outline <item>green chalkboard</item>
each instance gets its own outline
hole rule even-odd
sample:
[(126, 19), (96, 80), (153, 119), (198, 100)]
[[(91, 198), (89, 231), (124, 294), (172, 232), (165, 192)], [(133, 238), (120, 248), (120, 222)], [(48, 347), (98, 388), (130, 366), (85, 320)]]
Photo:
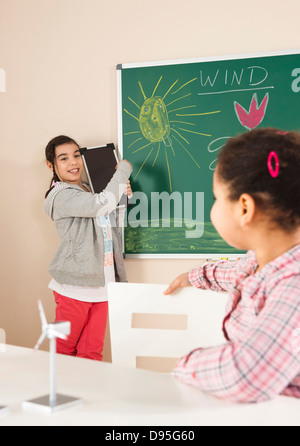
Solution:
[(206, 59), (123, 65), (117, 66), (118, 84), (119, 151), (133, 164), (132, 184), (134, 195), (132, 207), (128, 211), (128, 219), (125, 230), (125, 254), (138, 255), (202, 256), (206, 257), (223, 256), (235, 256), (240, 253), (226, 244), (215, 231), (210, 220), (210, 210), (213, 204), (212, 181), (218, 152), (229, 138), (258, 127), (275, 127), (285, 130), (300, 130), (300, 50), (282, 54), (275, 53)]

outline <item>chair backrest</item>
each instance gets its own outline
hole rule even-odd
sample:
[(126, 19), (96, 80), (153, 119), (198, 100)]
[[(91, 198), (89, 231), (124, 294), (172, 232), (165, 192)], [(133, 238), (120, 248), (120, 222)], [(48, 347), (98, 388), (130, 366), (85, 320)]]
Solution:
[(141, 368), (163, 372), (170, 372), (179, 358), (195, 348), (212, 346), (221, 344), (225, 342), (222, 331), (222, 323), (224, 316), (226, 303), (228, 298), (227, 293), (220, 293), (204, 290), (199, 290), (193, 287), (182, 289), (167, 297), (163, 293), (169, 285), (138, 284), (126, 283), (110, 283), (108, 287), (109, 313), (112, 353), (112, 362), (117, 365)]

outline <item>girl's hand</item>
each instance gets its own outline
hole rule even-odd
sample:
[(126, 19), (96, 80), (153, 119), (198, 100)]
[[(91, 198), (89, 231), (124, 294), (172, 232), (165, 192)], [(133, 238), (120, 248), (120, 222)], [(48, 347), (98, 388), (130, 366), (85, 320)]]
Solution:
[(132, 189), (130, 183), (130, 181), (127, 182), (127, 187), (124, 193), (126, 195), (130, 198), (132, 198), (133, 194)]
[(164, 292), (164, 295), (168, 295), (171, 294), (179, 288), (183, 288), (192, 286), (189, 281), (188, 277), (188, 273), (184, 273), (178, 277), (170, 284), (168, 289)]
[[(132, 169), (133, 169), (131, 163), (129, 161), (125, 160), (122, 161), (125, 161), (131, 168)], [(115, 168), (117, 170), (120, 163), (118, 163)]]

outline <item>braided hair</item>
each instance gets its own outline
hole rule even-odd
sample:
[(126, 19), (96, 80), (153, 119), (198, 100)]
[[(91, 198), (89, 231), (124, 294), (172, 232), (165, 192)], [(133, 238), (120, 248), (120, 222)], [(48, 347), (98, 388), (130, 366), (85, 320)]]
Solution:
[(79, 149), (79, 146), (76, 141), (69, 137), (67, 136), (61, 135), (52, 139), (47, 145), (45, 151), (46, 160), (51, 163), (53, 171), (53, 176), (51, 180), (49, 189), (48, 190), (45, 195), (45, 199), (54, 187), (56, 182), (60, 182), (60, 180), (55, 170), (55, 155), (56, 155), (55, 151), (56, 147), (67, 143), (72, 143), (78, 146)]

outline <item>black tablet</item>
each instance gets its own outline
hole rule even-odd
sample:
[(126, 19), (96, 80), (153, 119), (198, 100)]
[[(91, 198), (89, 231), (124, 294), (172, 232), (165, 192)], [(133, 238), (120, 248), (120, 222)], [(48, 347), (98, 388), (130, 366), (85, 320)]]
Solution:
[(114, 144), (108, 144), (104, 146), (100, 146), (85, 148), (81, 148), (80, 150), (83, 160), (87, 176), (93, 193), (98, 193), (102, 192), (110, 181), (116, 171), (115, 169), (118, 162), (118, 158), (116, 152)]

